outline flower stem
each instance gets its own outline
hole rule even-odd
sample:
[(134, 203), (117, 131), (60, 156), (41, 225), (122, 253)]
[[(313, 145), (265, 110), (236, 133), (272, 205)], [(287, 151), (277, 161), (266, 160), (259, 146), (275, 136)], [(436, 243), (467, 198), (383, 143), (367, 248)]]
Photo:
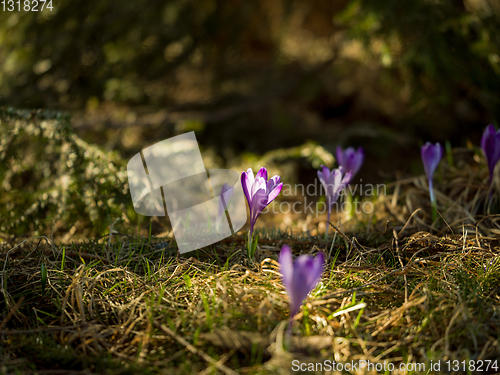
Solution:
[(429, 191), (431, 203), (431, 213), (432, 223), (434, 223), (437, 219), (437, 204), (436, 199), (434, 195), (433, 188), (433, 182), (432, 178), (429, 178), (428, 182), (429, 186)]
[(432, 213), (431, 211), (432, 218), (432, 222), (435, 223), (437, 219), (437, 206), (435, 201), (433, 202), (432, 203)]
[(346, 190), (345, 199), (345, 203), (348, 204), (349, 204), (349, 210), (347, 214), (347, 218), (348, 220), (353, 218), (354, 216), (355, 210), (355, 206), (353, 202), (353, 198), (352, 194), (347, 191), (347, 188)]
[(325, 240), (327, 240), (328, 236), (329, 223), (328, 223), (330, 220), (331, 211), (331, 207), (329, 204), (328, 210), (326, 223), (325, 232)]
[(253, 229), (249, 230), (248, 235), (247, 252), (247, 253), (250, 259), (252, 256), (251, 251), (252, 253), (252, 243), (253, 235), (252, 230)]

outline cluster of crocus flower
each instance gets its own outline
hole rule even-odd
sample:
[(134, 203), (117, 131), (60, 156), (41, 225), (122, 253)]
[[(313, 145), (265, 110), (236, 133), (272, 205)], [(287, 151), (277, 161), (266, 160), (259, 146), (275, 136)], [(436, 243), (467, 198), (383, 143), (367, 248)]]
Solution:
[(290, 301), (290, 323), (288, 327), (289, 335), (291, 332), (293, 318), (298, 312), (304, 300), (307, 296), (309, 292), (313, 290), (321, 278), (325, 261), (323, 252), (319, 252), (315, 258), (309, 255), (301, 255), (293, 262), (291, 247), (284, 245), (280, 251), (279, 258), (280, 272), (282, 276), (283, 283), (287, 291)]
[(248, 235), (248, 253), (251, 259), (255, 252), (257, 241), (254, 241), (253, 234), (255, 224), (258, 217), (263, 210), (278, 196), (282, 189), (283, 185), (280, 181), (282, 177), (275, 175), (268, 180), (268, 173), (266, 168), (262, 167), (257, 173), (255, 177), (251, 168), (248, 169), (247, 172), (242, 172), (241, 179), (242, 188), (249, 207), (250, 215), (250, 229)]
[[(325, 237), (327, 237), (331, 211), (341, 192), (350, 182), (353, 177), (358, 173), (364, 161), (364, 151), (361, 147), (356, 150), (351, 147), (344, 149), (337, 147), (336, 155), (339, 168), (331, 170), (323, 165), (317, 173), (326, 193), (327, 205), (327, 219)], [(253, 239), (253, 233), (256, 220), (262, 210), (274, 200), (279, 194), (283, 185), (277, 175), (267, 179), (267, 169), (263, 167), (258, 172), (255, 178), (251, 169), (242, 173), (241, 178), (242, 187), (250, 209), (250, 227), (248, 240), (249, 254), (253, 254), (255, 247)], [(437, 218), (437, 203), (433, 188), (433, 175), (444, 154), (443, 148), (439, 143), (433, 144), (427, 142), (421, 149), (421, 155), (428, 182), (430, 199), (432, 208), (432, 217), (433, 223)], [(496, 131), (494, 126), (490, 124), (485, 129), (481, 139), (481, 147), (487, 162), (490, 187), (493, 180), (494, 169), (500, 158), (500, 130)]]
[[(244, 194), (248, 203), (250, 214), (250, 229), (248, 235), (248, 252), (250, 256), (254, 255), (256, 243), (253, 236), (254, 228), (257, 219), (260, 214), (279, 194), (283, 186), (280, 176), (275, 175), (268, 180), (268, 175), (266, 167), (262, 167), (257, 173), (255, 177), (251, 168), (241, 174), (241, 182)], [(332, 207), (336, 202), (341, 192), (349, 183), (352, 177), (357, 174), (363, 163), (364, 159), (364, 151), (361, 147), (356, 150), (351, 147), (344, 149), (338, 147), (336, 151), (337, 160), (339, 164), (339, 168), (331, 170), (322, 164), (318, 176), (326, 192), (327, 204), (326, 237), (328, 233), (328, 222), (330, 219)]]
[[(437, 167), (443, 156), (444, 151), (442, 146), (438, 142), (434, 145), (429, 142), (421, 147), (421, 155), (428, 182), (430, 198), (432, 209), (432, 217), (433, 223), (437, 218), (437, 204), (433, 189), (433, 175)], [(486, 127), (483, 133), (481, 140), (481, 147), (487, 163), (489, 174), (489, 181), (490, 187), (493, 180), (493, 174), (496, 165), (500, 159), (500, 130), (496, 131), (494, 126), (491, 124)]]
[[(321, 279), (325, 262), (324, 254), (320, 252), (315, 258), (309, 255), (301, 255), (294, 262), (291, 249), (288, 245), (284, 245), (281, 250), (279, 256), (280, 274), (290, 300), (290, 323), (288, 327), (289, 335), (291, 332), (293, 318), (299, 311), (304, 300)], [(248, 250), (251, 258), (255, 250), (257, 239), (253, 239), (254, 226), (259, 215), (279, 194), (283, 186), (280, 176), (275, 175), (268, 180), (267, 168), (261, 168), (255, 177), (251, 168), (241, 174), (241, 181), (243, 191), (249, 206), (250, 214), (250, 229), (248, 235)], [(354, 175), (358, 173), (364, 161), (364, 152), (362, 148), (355, 150), (351, 147), (344, 150), (338, 147), (336, 153), (339, 168), (331, 170), (323, 165), (317, 173), (326, 193), (328, 211), (325, 237), (327, 236), (331, 210), (341, 192), (349, 183)], [(443, 156), (444, 151), (442, 146), (438, 143), (434, 144), (427, 142), (421, 149), (421, 156), (428, 181), (430, 198), (432, 207), (432, 218), (434, 222), (437, 217), (437, 204), (433, 189), (433, 175)], [(500, 158), (500, 131), (495, 131), (494, 125), (489, 125), (484, 131), (481, 141), (481, 146), (488, 165), (490, 186), (493, 179), (493, 171)], [(225, 193), (232, 194), (227, 186), (223, 186), (221, 194)], [(484, 266), (485, 272), (495, 263), (492, 259), (488, 266)]]

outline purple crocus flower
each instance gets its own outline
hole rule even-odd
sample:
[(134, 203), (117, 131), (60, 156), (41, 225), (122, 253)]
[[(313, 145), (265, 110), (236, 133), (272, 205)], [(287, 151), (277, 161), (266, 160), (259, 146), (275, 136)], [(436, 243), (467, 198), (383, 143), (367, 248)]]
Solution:
[(336, 150), (336, 156), (338, 164), (347, 172), (352, 172), (352, 178), (357, 174), (363, 163), (364, 159), (364, 151), (362, 147), (359, 147), (356, 151), (353, 147), (349, 147), (344, 150), (339, 146)]
[(435, 207), (435, 197), (433, 191), (433, 184), (432, 180), (434, 172), (443, 156), (443, 147), (437, 142), (435, 146), (428, 141), (421, 149), (421, 156), (423, 161), (425, 172), (427, 176), (428, 180), (430, 195), (430, 199), (434, 209)]
[[(315, 258), (309, 255), (301, 255), (293, 262), (291, 248), (287, 245), (283, 245), (279, 255), (280, 271), (284, 285), (290, 298), (290, 321), (293, 317), (298, 312), (302, 303), (310, 291), (312, 291), (320, 280), (323, 272), (324, 262), (324, 255), (320, 251)], [(289, 328), (291, 331), (291, 323)]]
[(221, 188), (220, 194), (221, 198), (221, 200), (219, 204), (218, 217), (220, 217), (224, 211), (226, 211), (229, 205), (229, 202), (233, 194), (233, 188), (228, 184), (224, 183)]
[(230, 201), (234, 191), (232, 187), (228, 184), (224, 183), (221, 188), (220, 194), (221, 200), (219, 203), (217, 219), (217, 221), (220, 221), (224, 213), (228, 209)]
[(486, 158), (489, 171), (489, 183), (491, 184), (493, 176), (494, 169), (497, 163), (500, 159), (500, 130), (495, 132), (495, 127), (491, 124), (486, 127), (486, 128), (482, 136), (481, 143), (481, 147)]
[(241, 182), (244, 194), (248, 203), (250, 212), (250, 228), (249, 237), (251, 242), (254, 226), (257, 218), (264, 208), (268, 205), (278, 196), (282, 189), (283, 185), (280, 181), (281, 177), (276, 175), (267, 180), (268, 176), (267, 169), (263, 166), (257, 173), (255, 177), (251, 168), (248, 169), (247, 172), (242, 172), (241, 178)]
[(342, 179), (342, 174), (343, 168), (341, 167), (334, 169), (330, 172), (330, 171), (326, 166), (321, 165), (322, 170), (317, 172), (320, 180), (322, 184), (325, 189), (326, 194), (328, 211), (327, 215), (326, 232), (325, 237), (328, 232), (328, 221), (330, 220), (331, 210), (332, 207), (337, 200), (340, 193), (350, 181), (352, 176), (352, 172), (347, 172)]

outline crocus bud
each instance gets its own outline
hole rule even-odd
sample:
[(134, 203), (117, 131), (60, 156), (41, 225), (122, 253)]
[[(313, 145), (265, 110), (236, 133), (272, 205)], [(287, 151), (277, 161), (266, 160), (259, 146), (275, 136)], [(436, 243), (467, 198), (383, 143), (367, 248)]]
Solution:
[(486, 127), (486, 128), (482, 136), (481, 143), (481, 147), (485, 156), (487, 162), (489, 173), (489, 179), (490, 185), (492, 181), (494, 169), (497, 163), (500, 159), (500, 130), (495, 132), (495, 127), (491, 124)]
[(337, 147), (336, 152), (336, 156), (338, 164), (342, 167), (345, 172), (351, 172), (353, 178), (357, 174), (363, 163), (364, 159), (364, 150), (360, 146), (356, 151), (353, 147), (349, 147), (344, 150), (341, 149), (341, 147)]
[(279, 256), (280, 271), (282, 278), (284, 284), (290, 299), (290, 317), (292, 318), (299, 310), (302, 303), (310, 291), (312, 291), (320, 280), (323, 272), (324, 262), (324, 255), (320, 251), (315, 258), (309, 255), (301, 255), (293, 262), (291, 249), (288, 245), (284, 245), (281, 250)]
[(436, 169), (443, 155), (443, 148), (438, 142), (436, 145), (432, 145), (429, 141), (421, 148), (421, 155), (423, 162), (425, 171), (428, 179), (431, 180)]
[(443, 147), (437, 142), (435, 146), (428, 141), (421, 149), (421, 155), (424, 166), (425, 171), (428, 179), (430, 197), (432, 209), (432, 219), (434, 223), (437, 217), (437, 206), (433, 190), (433, 175), (443, 155)]
[(321, 170), (317, 172), (320, 180), (325, 190), (325, 194), (327, 199), (327, 206), (328, 210), (327, 214), (327, 218), (325, 238), (328, 232), (328, 222), (330, 219), (331, 209), (337, 200), (341, 192), (350, 181), (352, 176), (352, 172), (348, 172), (342, 177), (343, 169), (342, 167), (337, 168), (330, 171), (326, 166), (322, 165)]

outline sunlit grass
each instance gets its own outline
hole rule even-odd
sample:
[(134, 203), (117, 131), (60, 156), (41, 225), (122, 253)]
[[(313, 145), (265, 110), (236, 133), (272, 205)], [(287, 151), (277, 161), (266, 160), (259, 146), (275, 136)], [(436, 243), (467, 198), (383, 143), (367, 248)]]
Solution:
[[(145, 237), (116, 236), (69, 245), (54, 245), (47, 239), (28, 239), (3, 257), (1, 335), (4, 372), (28, 373), (33, 370), (55, 369), (99, 371), (107, 370), (111, 373), (133, 373), (140, 365), (141, 373), (166, 373), (189, 374), (211, 368), (207, 373), (285, 373), (291, 370), (291, 360), (314, 361), (333, 359), (346, 362), (362, 359), (378, 362), (423, 362), (442, 360), (493, 359), (498, 355), (499, 319), (498, 281), (500, 277), (500, 268), (495, 261), (488, 267), (491, 257), (482, 249), (493, 241), (473, 234), (439, 237), (423, 232), (399, 241), (399, 251), (392, 239), (373, 249), (366, 242), (362, 251), (367, 263), (354, 254), (347, 258), (344, 245), (336, 244), (327, 261), (323, 278), (295, 318), (291, 356), (276, 347), (280, 324), (288, 319), (288, 302), (278, 271), (277, 257), (280, 246), (266, 245), (269, 256), (251, 263), (245, 256), (243, 235), (234, 237), (232, 241), (201, 249), (196, 257), (191, 253), (177, 256), (169, 250), (171, 241)], [(312, 240), (299, 236), (292, 247), (303, 253), (330, 249), (331, 244), (300, 246)], [(262, 237), (279, 241), (279, 230), (272, 234), (262, 231)], [(3, 245), (4, 250), (13, 249), (13, 243)]]

